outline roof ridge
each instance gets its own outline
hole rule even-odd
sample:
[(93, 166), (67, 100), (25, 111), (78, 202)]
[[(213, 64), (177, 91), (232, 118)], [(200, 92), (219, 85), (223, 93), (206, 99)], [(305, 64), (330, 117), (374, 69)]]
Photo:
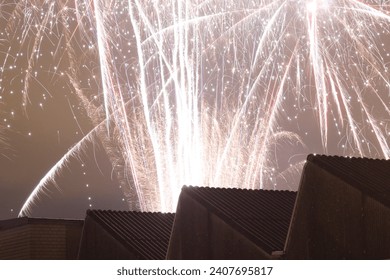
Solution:
[(87, 218), (94, 220), (131, 252), (138, 257), (146, 259), (163, 259), (167, 249), (170, 233), (173, 223), (175, 213), (148, 212), (136, 211), (110, 210), (89, 209), (87, 212)]
[(103, 209), (87, 209), (86, 213), (87, 213), (88, 216), (88, 213), (95, 212), (115, 213), (125, 213), (144, 214), (154, 214), (169, 215), (176, 214), (173, 212), (168, 212), (150, 211), (131, 210), (121, 210)]
[[(192, 187), (184, 186), (182, 192), (207, 207), (213, 213), (242, 234), (246, 235), (248, 239), (258, 245), (264, 250), (270, 253), (274, 250), (282, 250), (287, 233), (288, 225), (290, 221), (297, 192), (286, 190), (279, 191), (274, 190), (226, 188)], [(276, 235), (271, 233), (275, 230), (275, 224), (271, 221), (276, 220), (284, 220), (286, 233)], [(276, 208), (274, 209), (269, 208), (272, 203)], [(247, 222), (249, 218), (252, 222)], [(243, 202), (240, 205), (239, 201)]]
[(390, 206), (390, 179), (388, 175), (390, 168), (390, 160), (382, 159), (377, 159), (362, 157), (349, 157), (337, 156), (315, 155), (316, 154), (307, 156), (308, 161), (318, 167), (326, 171), (336, 177), (340, 180), (352, 186), (362, 192), (366, 195), (382, 203), (382, 204)]
[(362, 157), (356, 156), (352, 156), (334, 155), (316, 154), (310, 154), (307, 156), (307, 160), (310, 161), (311, 161), (316, 158), (332, 158), (345, 159), (358, 160), (362, 160), (379, 161), (390, 162), (390, 160), (389, 159), (379, 158), (375, 158), (360, 156)]
[(283, 190), (267, 189), (252, 189), (248, 188), (230, 187), (218, 187), (200, 186), (185, 185), (181, 188), (184, 189), (194, 188), (203, 189), (220, 190), (224, 191), (225, 190), (247, 191), (251, 191), (258, 192), (256, 191), (269, 192), (281, 192), (296, 193), (297, 191), (288, 190), (284, 189)]

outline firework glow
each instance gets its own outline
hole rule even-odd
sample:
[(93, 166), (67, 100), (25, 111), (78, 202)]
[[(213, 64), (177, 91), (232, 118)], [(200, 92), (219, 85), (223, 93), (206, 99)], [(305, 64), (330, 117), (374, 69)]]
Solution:
[[(99, 0), (63, 1), (58, 0), (22, 1), (10, 4), (6, 1), (0, 2), (0, 14), (6, 25), (0, 36), (3, 62), (0, 66), (0, 95), (10, 94), (11, 88), (4, 81), (13, 75), (21, 80), (19, 104), (28, 119), (29, 107), (37, 104), (44, 110), (45, 105), (39, 102), (34, 89), (39, 86), (45, 99), (55, 95), (39, 77), (44, 70), (51, 75), (50, 84), (63, 79), (69, 86), (69, 95), (79, 103), (79, 111), (92, 123), (92, 128), (84, 132), (36, 186), (20, 211), (20, 216), (30, 213), (33, 203), (55, 180), (68, 160), (93, 142), (100, 141), (112, 165), (112, 171), (123, 188), (129, 208), (147, 211), (173, 211), (182, 185), (278, 189), (287, 187), (292, 177), (298, 177), (307, 152), (389, 158), (390, 100), (388, 67), (390, 51), (390, 9), (388, 1), (326, 0), (171, 0), (135, 0), (121, 1)], [(80, 118), (76, 111), (74, 115), (76, 123)]]

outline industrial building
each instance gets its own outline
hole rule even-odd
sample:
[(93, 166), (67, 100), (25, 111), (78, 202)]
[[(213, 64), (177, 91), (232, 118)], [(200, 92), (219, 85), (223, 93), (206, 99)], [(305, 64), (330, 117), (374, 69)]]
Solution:
[(80, 259), (165, 259), (174, 217), (174, 213), (156, 213), (142, 212), (120, 211), (88, 210), (85, 221), (80, 245), (79, 256)]
[(83, 227), (83, 221), (77, 220), (49, 219), (23, 217), (9, 220), (0, 221), (0, 259), (28, 259), (32, 260), (37, 259), (78, 259), (78, 254), (81, 235)]
[(362, 158), (319, 156), (309, 155), (302, 174), (295, 207), (285, 248), (286, 258), (291, 259), (390, 259), (390, 160), (382, 160)]
[(309, 155), (302, 174), (298, 192), (287, 191), (231, 189), (200, 187), (183, 187), (179, 199), (176, 213), (155, 213), (103, 210), (88, 210), (84, 221), (41, 219), (23, 217), (0, 222), (0, 259), (204, 259), (390, 259), (390, 160), (314, 155)]

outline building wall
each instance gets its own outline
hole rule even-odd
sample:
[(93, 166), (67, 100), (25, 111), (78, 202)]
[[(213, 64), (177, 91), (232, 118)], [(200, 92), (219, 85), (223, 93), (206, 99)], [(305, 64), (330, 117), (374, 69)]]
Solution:
[(168, 250), (167, 259), (267, 259), (271, 257), (220, 218), (211, 212), (203, 205), (182, 192), (180, 197)]
[(50, 220), (38, 219), (40, 220), (29, 219), (29, 222), (21, 225), (0, 231), (0, 259), (59, 259), (76, 259), (81, 235), (82, 225), (82, 221)]
[(95, 260), (102, 259), (110, 260), (121, 259), (126, 259), (130, 260), (139, 259), (139, 258), (126, 248), (100, 225), (87, 215), (85, 221), (80, 248), (79, 259)]
[(312, 163), (308, 162), (305, 166), (301, 181), (286, 247), (286, 258), (291, 259), (379, 259), (390, 258), (390, 209), (369, 197), (357, 189)]
[(30, 246), (30, 234), (28, 225), (24, 225), (18, 227), (0, 231), (0, 259), (6, 260), (6, 259), (10, 260), (21, 259), (31, 259)]
[(369, 197), (365, 197), (363, 204), (364, 209), (363, 213), (364, 229), (364, 236), (366, 243), (364, 249), (366, 258), (371, 259), (390, 259), (390, 208), (385, 206), (377, 201)]
[(81, 238), (82, 224), (65, 224), (34, 224), (30, 225), (31, 255), (31, 259), (76, 259)]

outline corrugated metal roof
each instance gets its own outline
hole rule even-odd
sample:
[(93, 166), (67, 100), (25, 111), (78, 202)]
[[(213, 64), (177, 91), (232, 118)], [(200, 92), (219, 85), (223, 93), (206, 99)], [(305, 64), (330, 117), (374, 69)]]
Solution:
[(183, 187), (182, 191), (189, 195), (201, 203), (226, 222), (257, 245), (270, 254), (274, 251), (282, 251), (284, 247), (296, 197), (296, 192), (286, 191), (260, 190), (236, 189), (210, 188), (208, 187)]
[(91, 217), (97, 222), (115, 238), (123, 244), (127, 248), (144, 259), (165, 259), (174, 218), (174, 213), (163, 213), (141, 212), (122, 211), (100, 210), (87, 210), (87, 216)]
[(390, 160), (375, 159), (333, 156), (317, 155), (308, 155), (307, 161), (317, 165), (332, 174), (338, 177), (345, 182), (358, 189), (364, 193), (379, 201), (390, 208)]

